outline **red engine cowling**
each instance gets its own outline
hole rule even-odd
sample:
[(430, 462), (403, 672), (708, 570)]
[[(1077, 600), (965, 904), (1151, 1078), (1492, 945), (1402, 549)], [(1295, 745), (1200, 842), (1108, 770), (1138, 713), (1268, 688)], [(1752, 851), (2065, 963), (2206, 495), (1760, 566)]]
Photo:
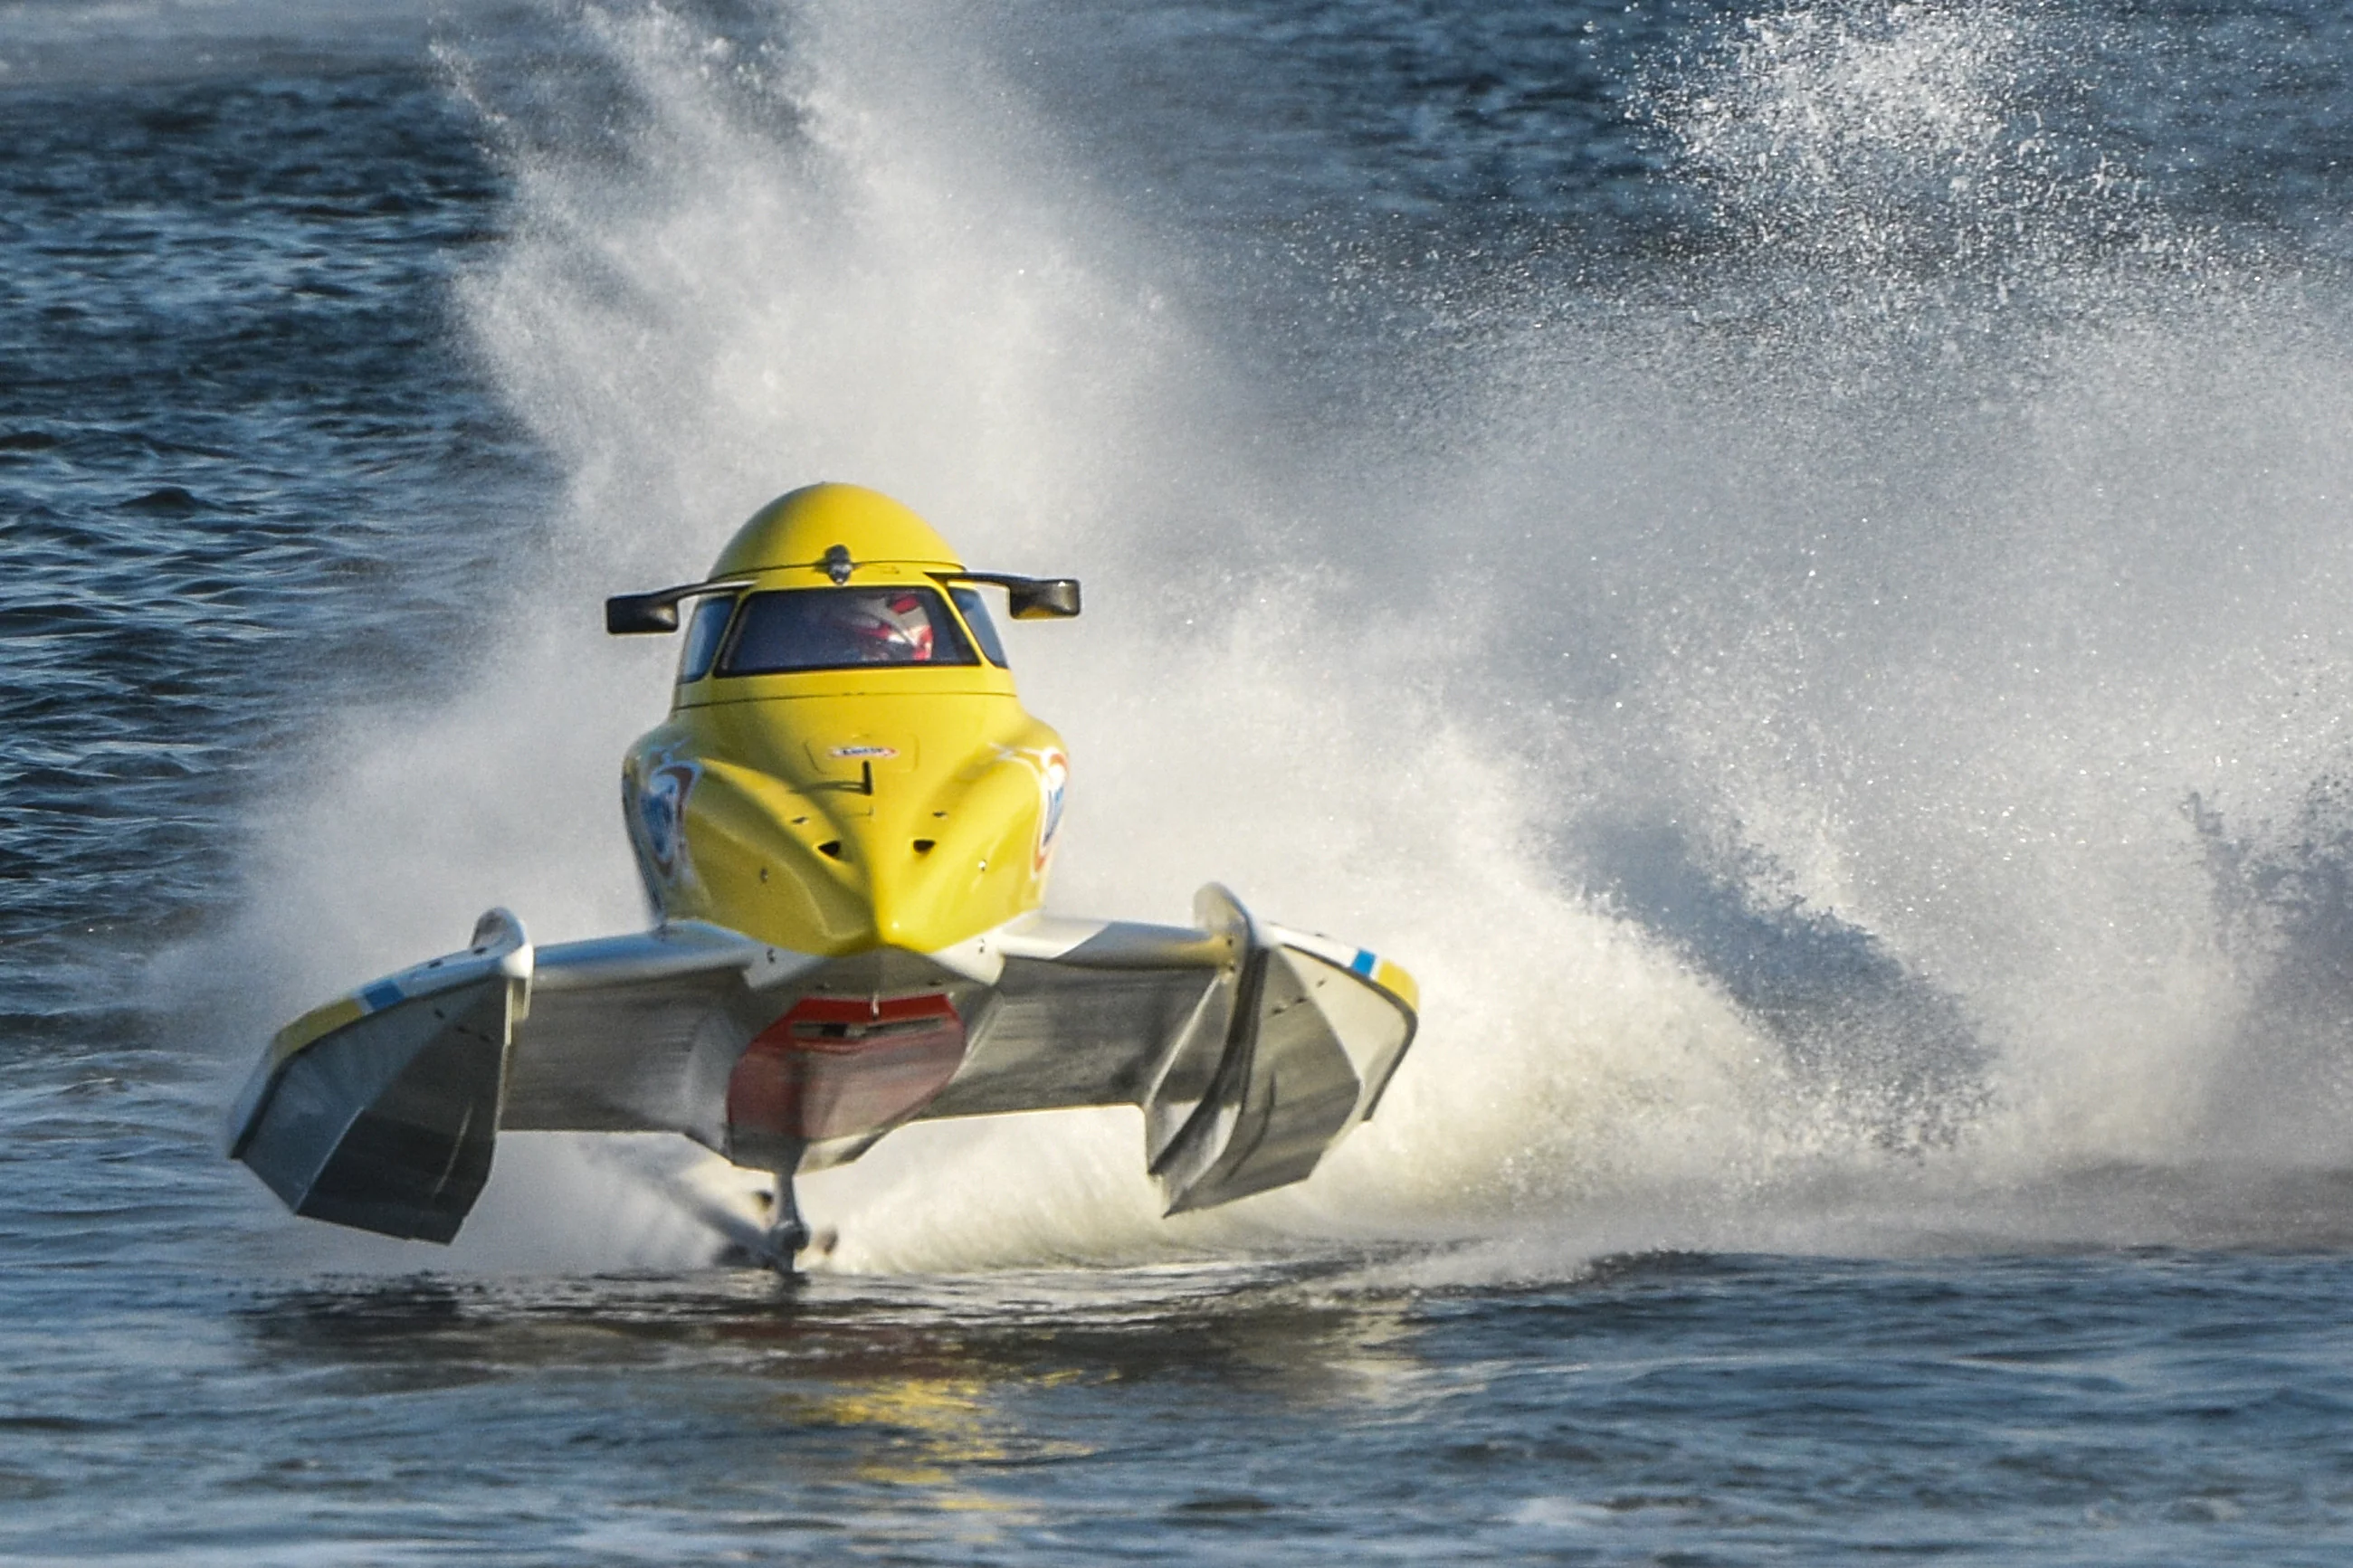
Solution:
[(733, 1071), (726, 1098), (732, 1155), (741, 1161), (785, 1140), (796, 1144), (879, 1131), (908, 1117), (946, 1085), (963, 1062), (966, 1041), (964, 1025), (945, 994), (930, 994), (889, 999), (805, 997), (750, 1043)]

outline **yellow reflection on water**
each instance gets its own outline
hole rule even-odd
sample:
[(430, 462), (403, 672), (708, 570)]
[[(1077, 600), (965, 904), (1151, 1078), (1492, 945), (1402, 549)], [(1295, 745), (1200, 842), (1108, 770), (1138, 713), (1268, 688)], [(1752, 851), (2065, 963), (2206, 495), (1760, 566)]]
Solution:
[[(1083, 1444), (1030, 1436), (992, 1396), (1002, 1390), (1003, 1381), (970, 1375), (891, 1374), (847, 1383), (832, 1393), (789, 1398), (799, 1421), (869, 1434), (875, 1439), (850, 1471), (861, 1482), (923, 1492), (923, 1503), (939, 1510), (1002, 1516), (1005, 1523), (1016, 1522), (1028, 1512), (1021, 1502), (974, 1486), (976, 1468), (997, 1471), (1025, 1462), (1089, 1457), (1095, 1450)], [(1033, 1387), (1072, 1382), (1077, 1373), (1064, 1372), (1023, 1379)]]

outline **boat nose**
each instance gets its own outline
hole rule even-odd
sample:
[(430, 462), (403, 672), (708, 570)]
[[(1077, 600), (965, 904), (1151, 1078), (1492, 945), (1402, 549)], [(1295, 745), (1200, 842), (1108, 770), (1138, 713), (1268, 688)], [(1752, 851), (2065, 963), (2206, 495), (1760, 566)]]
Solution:
[(920, 952), (939, 952), (994, 927), (1035, 902), (1040, 863), (1037, 844), (1040, 795), (1034, 770), (1005, 757), (984, 757), (978, 766), (960, 766), (957, 776), (925, 780), (886, 777), (878, 770), (873, 792), (852, 796), (854, 808), (829, 816), (840, 835), (841, 882), (862, 898), (878, 944)]
[(945, 943), (937, 938), (941, 919), (953, 903), (947, 883), (960, 879), (942, 847), (939, 830), (870, 820), (852, 829), (854, 849), (863, 869), (876, 937), (881, 943), (922, 952)]

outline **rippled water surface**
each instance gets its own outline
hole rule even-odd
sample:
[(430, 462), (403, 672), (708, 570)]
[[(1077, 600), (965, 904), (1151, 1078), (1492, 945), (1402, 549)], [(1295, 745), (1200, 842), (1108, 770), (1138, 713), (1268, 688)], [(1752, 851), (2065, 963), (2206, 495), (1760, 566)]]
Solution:
[[(2324, 5), (1176, 4), (293, 6), (0, 5), (0, 1562), (1184, 1561), (2340, 1563), (2353, 1545), (2353, 291), (2346, 278), (2353, 35)], [(1423, 982), (1423, 1032), (1380, 1113), (1300, 1190), (1164, 1222), (1120, 1113), (910, 1129), (804, 1194), (831, 1247), (796, 1282), (729, 1265), (714, 1219), (753, 1212), (745, 1184), (665, 1141), (516, 1137), (456, 1247), (383, 1243), (292, 1220), (217, 1149), (222, 1107), (271, 1027), (324, 995), (450, 945), (495, 901), (555, 941), (641, 920), (612, 801), (612, 763), (662, 705), (665, 657), (597, 637), (599, 595), (691, 577), (760, 500), (820, 476), (903, 494), (976, 557), (1087, 578), (1085, 622), (1013, 633), (1025, 693), (1080, 759), (1059, 905), (1169, 920), (1200, 880), (1397, 954)]]
[(58, 1353), (78, 1310), (49, 1288), (9, 1335), (12, 1358), (42, 1364), (42, 1396), (10, 1414), (7, 1547), (27, 1557), (311, 1562), (493, 1555), (500, 1561), (793, 1560), (827, 1552), (911, 1561), (1326, 1560), (1344, 1553), (1466, 1561), (1732, 1561), (1853, 1552), (2158, 1562), (2244, 1550), (2278, 1563), (2332, 1561), (2347, 1493), (2345, 1327), (2326, 1303), (2347, 1281), (2337, 1259), (2222, 1260), (2147, 1255), (1889, 1265), (1662, 1256), (1605, 1266), (1574, 1288), (1410, 1292), (1366, 1287), (1326, 1267), (1018, 1274), (975, 1281), (825, 1281), (796, 1292), (756, 1279), (608, 1278), (517, 1285), (331, 1278), (191, 1296), (130, 1286), (100, 1315), (105, 1348)]

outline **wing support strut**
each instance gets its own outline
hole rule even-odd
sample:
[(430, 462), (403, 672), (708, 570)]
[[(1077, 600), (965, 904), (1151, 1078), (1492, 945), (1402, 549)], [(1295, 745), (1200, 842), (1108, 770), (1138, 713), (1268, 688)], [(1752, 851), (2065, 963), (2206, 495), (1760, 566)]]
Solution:
[[(1171, 1214), (1208, 1207), (1302, 1180), (1377, 1102), (1416, 1032), (1412, 979), (1370, 952), (1255, 921), (1227, 890), (1212, 884), (1196, 896), (1194, 929), (1032, 917), (975, 940), (973, 954), (918, 954), (888, 948), (826, 960), (767, 947), (741, 933), (695, 921), (538, 951), (505, 910), (484, 914), (468, 949), (406, 969), (302, 1016), (274, 1039), (231, 1114), (229, 1149), (296, 1213), (401, 1238), (451, 1240), (488, 1181), (498, 1129), (680, 1131), (738, 1163), (776, 1172), (780, 1189), (765, 1249), (786, 1259), (807, 1238), (790, 1186), (794, 1172), (852, 1158), (902, 1121), (1091, 1105), (1134, 1104), (1144, 1112), (1145, 1160)], [(888, 1006), (958, 1020), (949, 1078), (911, 1084), (905, 1030), (778, 1047), (796, 1061), (822, 1058), (825, 1072), (792, 1077), (795, 1115), (816, 1110), (840, 1127), (812, 1143), (807, 1124), (741, 1120), (734, 1082), (750, 1047), (793, 1016), (861, 998), (878, 1020)]]

